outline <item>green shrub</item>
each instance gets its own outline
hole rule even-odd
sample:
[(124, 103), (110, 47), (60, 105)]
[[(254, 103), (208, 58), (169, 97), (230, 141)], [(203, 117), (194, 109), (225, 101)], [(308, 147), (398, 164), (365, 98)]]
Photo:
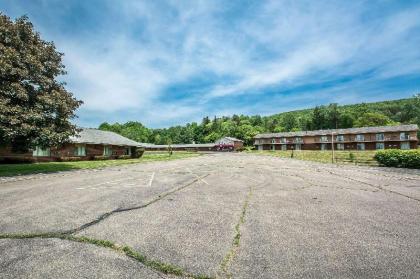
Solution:
[(355, 156), (351, 151), (349, 154), (349, 160), (352, 162), (356, 161), (355, 160)]
[(141, 147), (140, 148), (136, 148), (134, 154), (133, 153), (133, 158), (138, 158), (142, 157), (145, 151), (145, 149)]
[(255, 150), (255, 147), (253, 146), (246, 146), (245, 145), (244, 150), (249, 152), (250, 151)]
[(392, 167), (415, 168), (420, 169), (420, 150), (407, 150), (390, 149), (386, 150), (382, 150), (377, 152), (374, 157), (376, 161), (380, 164), (384, 166)]

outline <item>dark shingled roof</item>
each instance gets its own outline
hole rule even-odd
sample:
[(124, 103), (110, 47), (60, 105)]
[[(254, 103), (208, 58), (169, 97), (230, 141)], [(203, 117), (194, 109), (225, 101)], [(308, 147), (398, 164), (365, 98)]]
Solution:
[(116, 133), (108, 131), (104, 131), (96, 129), (88, 128), (84, 128), (75, 136), (70, 138), (70, 141), (74, 143), (97, 144), (111, 145), (128, 146), (143, 146), (137, 142), (122, 136)]
[(330, 129), (326, 130), (304, 131), (291, 132), (271, 133), (258, 134), (254, 137), (255, 139), (262, 138), (286, 137), (315, 136), (329, 135), (332, 133), (339, 135), (340, 134), (356, 134), (371, 133), (394, 132), (399, 132), (416, 131), (420, 128), (415, 124), (409, 124), (407, 125), (386, 126), (370, 127), (351, 128), (343, 129)]

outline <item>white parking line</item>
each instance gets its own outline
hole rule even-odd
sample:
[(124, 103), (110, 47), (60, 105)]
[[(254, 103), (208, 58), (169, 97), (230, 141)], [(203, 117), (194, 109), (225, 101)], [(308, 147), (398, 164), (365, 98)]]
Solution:
[(187, 172), (188, 171), (197, 178), (198, 178), (198, 180), (208, 185), (210, 184), (207, 182), (199, 176), (197, 174), (193, 173), (191, 169), (190, 168), (186, 168)]
[(148, 186), (151, 187), (152, 185), (153, 180), (155, 175), (155, 172), (153, 172), (149, 181)]

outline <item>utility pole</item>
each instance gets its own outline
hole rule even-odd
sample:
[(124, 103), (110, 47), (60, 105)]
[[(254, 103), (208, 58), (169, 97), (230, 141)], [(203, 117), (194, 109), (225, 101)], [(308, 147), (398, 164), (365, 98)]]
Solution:
[(332, 163), (336, 162), (335, 161), (334, 145), (334, 132), (332, 132), (331, 135), (331, 141), (332, 157)]

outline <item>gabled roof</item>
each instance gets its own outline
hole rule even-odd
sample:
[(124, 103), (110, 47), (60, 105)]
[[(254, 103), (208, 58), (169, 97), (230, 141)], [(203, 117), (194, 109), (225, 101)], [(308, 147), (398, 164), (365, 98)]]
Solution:
[(203, 147), (208, 147), (210, 148), (215, 146), (215, 144), (213, 143), (206, 143), (208, 144), (204, 143), (206, 144), (176, 144), (172, 145), (172, 147), (187, 148), (191, 148), (198, 147), (196, 148)]
[(330, 129), (326, 130), (304, 131), (291, 132), (273, 133), (269, 133), (259, 134), (254, 137), (255, 139), (262, 138), (287, 137), (313, 136), (330, 135), (331, 133), (338, 134), (353, 134), (372, 133), (395, 132), (399, 132), (418, 131), (418, 127), (417, 124), (409, 124), (407, 125), (386, 126), (370, 127), (351, 128), (343, 129)]
[(77, 135), (70, 138), (70, 141), (74, 143), (97, 144), (111, 145), (128, 146), (142, 146), (141, 144), (118, 134), (113, 132), (100, 130), (91, 128), (83, 128)]
[(224, 137), (220, 139), (215, 142), (217, 143), (221, 141), (221, 140), (226, 139), (230, 141), (237, 141), (244, 142), (242, 140), (232, 137)]
[(244, 141), (233, 137), (223, 137), (226, 139), (233, 141), (238, 141), (242, 142)]
[[(217, 144), (211, 143), (207, 144), (171, 144), (171, 147), (174, 148), (195, 148), (206, 147), (211, 148), (215, 146)], [(147, 145), (143, 147), (150, 148), (167, 148), (170, 146), (168, 145), (161, 145), (147, 144)]]

